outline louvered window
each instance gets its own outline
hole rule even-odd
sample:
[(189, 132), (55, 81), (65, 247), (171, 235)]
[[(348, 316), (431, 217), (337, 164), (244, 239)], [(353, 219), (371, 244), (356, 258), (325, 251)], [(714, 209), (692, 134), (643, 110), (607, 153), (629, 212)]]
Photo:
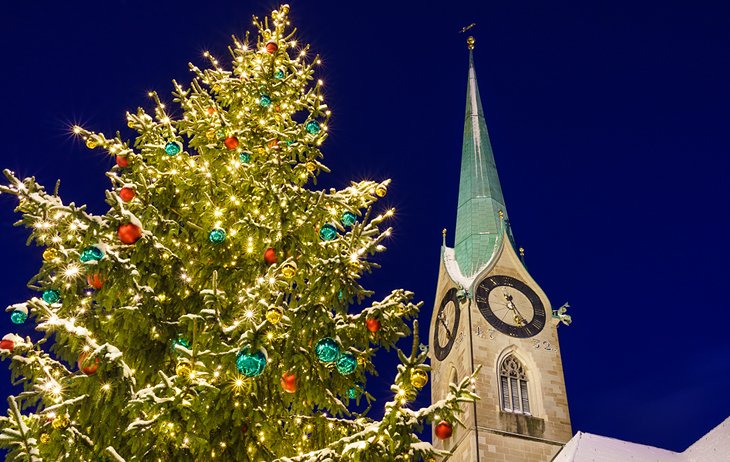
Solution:
[(500, 366), (500, 388), (501, 404), (504, 411), (529, 415), (531, 414), (530, 409), (526, 372), (521, 362), (511, 355), (503, 360)]

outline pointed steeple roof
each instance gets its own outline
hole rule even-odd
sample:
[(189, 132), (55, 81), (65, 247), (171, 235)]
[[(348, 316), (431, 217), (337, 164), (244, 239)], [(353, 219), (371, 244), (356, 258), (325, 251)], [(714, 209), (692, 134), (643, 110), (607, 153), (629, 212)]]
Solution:
[(474, 274), (491, 259), (495, 250), (499, 234), (503, 232), (507, 218), (507, 213), (480, 98), (473, 58), (474, 38), (469, 36), (469, 65), (466, 108), (463, 141), (455, 242), (455, 257), (463, 276), (470, 276)]

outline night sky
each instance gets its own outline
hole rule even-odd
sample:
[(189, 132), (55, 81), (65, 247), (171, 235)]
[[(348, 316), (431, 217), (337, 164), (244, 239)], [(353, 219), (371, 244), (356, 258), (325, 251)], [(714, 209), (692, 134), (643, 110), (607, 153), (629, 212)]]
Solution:
[[(611, 2), (560, 1), (364, 2), (293, 0), (292, 21), (299, 29), (298, 37), (322, 55), (326, 98), (334, 113), (324, 161), (332, 170), (319, 185), (343, 187), (352, 179), (393, 179), (386, 201), (398, 209), (388, 251), (377, 258), (384, 267), (367, 279), (380, 296), (399, 286), (413, 291), (424, 303), (421, 328), (425, 342), (437, 277), (442, 228), (449, 228), (449, 245), (453, 245), (467, 76), (467, 51), (460, 28), (474, 22), (476, 72), (504, 193), (517, 243), (526, 248), (527, 266), (556, 307), (570, 301), (574, 324), (559, 330), (573, 429), (681, 451), (730, 415), (730, 303), (728, 299), (728, 201), (730, 98), (730, 8), (722, 2), (615, 0)], [(225, 59), (230, 36), (252, 28), (250, 16), (267, 14), (276, 4), (265, 1), (81, 1), (4, 2), (0, 9), (1, 166), (38, 179), (50, 188), (59, 177), (64, 201), (88, 204), (95, 213), (106, 212), (103, 193), (109, 184), (103, 174), (113, 161), (68, 135), (73, 122), (111, 135), (117, 130), (130, 137), (123, 114), (139, 106), (152, 107), (145, 93), (152, 89), (169, 96), (172, 79), (188, 82), (187, 62), (204, 65), (203, 50)], [(25, 285), (41, 265), (41, 249), (24, 247), (27, 231), (12, 227), (14, 199), (0, 197), (0, 248), (3, 307), (33, 295)], [(380, 360), (382, 374), (368, 382), (369, 390), (386, 398), (397, 358), (383, 351)], [(7, 362), (0, 366), (0, 389), (9, 393)], [(3, 314), (0, 332), (17, 331)], [(425, 389), (416, 405), (431, 401)], [(28, 324), (19, 333), (36, 335)]]

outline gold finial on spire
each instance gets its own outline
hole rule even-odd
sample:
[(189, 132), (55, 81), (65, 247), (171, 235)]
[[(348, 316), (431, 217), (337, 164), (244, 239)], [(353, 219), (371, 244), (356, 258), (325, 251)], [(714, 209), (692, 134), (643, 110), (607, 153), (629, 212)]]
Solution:
[(469, 36), (467, 39), (467, 45), (469, 50), (474, 50), (475, 40), (473, 36)]
[(500, 219), (503, 219), (504, 217), (504, 212), (501, 210), (499, 210), (498, 213)]
[(445, 238), (447, 234), (447, 230), (445, 227), (442, 231), (442, 236)]
[(524, 257), (525, 253), (525, 249), (523, 247), (519, 247), (519, 253), (521, 257)]

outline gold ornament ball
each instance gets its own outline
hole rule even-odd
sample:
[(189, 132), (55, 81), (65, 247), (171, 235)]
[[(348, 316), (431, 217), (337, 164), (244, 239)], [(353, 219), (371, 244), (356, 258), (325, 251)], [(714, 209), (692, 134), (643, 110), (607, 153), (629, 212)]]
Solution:
[(96, 148), (98, 145), (98, 143), (92, 138), (90, 137), (86, 139), (86, 144), (87, 148), (92, 149)]
[(206, 132), (206, 137), (208, 140), (212, 140), (215, 139), (216, 135), (216, 130), (212, 128)]
[(384, 184), (380, 184), (376, 186), (375, 190), (375, 194), (379, 197), (385, 197), (387, 193), (387, 188)]
[(53, 248), (48, 248), (43, 252), (42, 256), (44, 261), (48, 262), (56, 259), (60, 256), (60, 252), (57, 249)]
[(62, 429), (68, 426), (69, 422), (69, 419), (65, 416), (57, 416), (52, 422), (52, 427), (55, 429)]
[(220, 92), (222, 89), (222, 87), (218, 84), (214, 84), (212, 88), (214, 92)]
[(266, 317), (267, 321), (271, 323), (272, 324), (278, 324), (281, 320), (283, 316), (283, 311), (279, 308), (270, 308), (267, 310)]
[(305, 167), (306, 169), (309, 173), (313, 173), (316, 169), (316, 165), (314, 162), (308, 161), (310, 162), (306, 162)]
[(45, 444), (47, 444), (50, 440), (50, 435), (46, 433), (42, 433), (40, 436), (40, 443)]
[(283, 266), (281, 270), (282, 275), (287, 279), (291, 279), (292, 278), (296, 275), (297, 269), (296, 264), (292, 262), (293, 263), (288, 263)]
[(135, 126), (135, 125), (134, 121), (130, 119), (129, 121), (128, 119), (127, 125), (128, 127), (133, 129)]
[(357, 362), (360, 367), (364, 366), (366, 361), (364, 357), (357, 357)]
[(414, 369), (411, 373), (411, 382), (413, 386), (419, 389), (423, 388), (428, 382), (428, 374), (424, 370), (420, 369)]
[(177, 375), (182, 377), (184, 376), (188, 376), (191, 374), (192, 370), (190, 366), (187, 362), (181, 362), (177, 364), (175, 371)]

